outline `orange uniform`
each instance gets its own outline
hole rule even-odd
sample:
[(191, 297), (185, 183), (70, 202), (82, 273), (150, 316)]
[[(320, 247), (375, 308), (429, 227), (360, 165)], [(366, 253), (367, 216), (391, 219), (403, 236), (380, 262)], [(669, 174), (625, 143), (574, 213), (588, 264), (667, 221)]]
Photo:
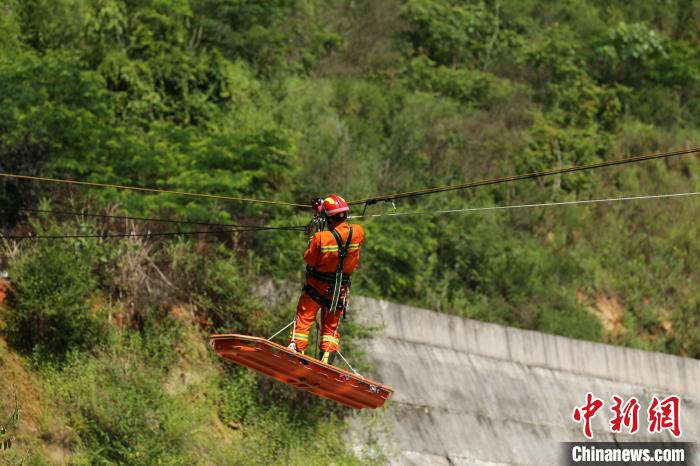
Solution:
[[(295, 324), (292, 332), (291, 339), (299, 350), (303, 351), (307, 348), (310, 330), (316, 319), (317, 312), (321, 309), (321, 331), (322, 337), (320, 347), (321, 351), (332, 352), (337, 351), (339, 345), (340, 335), (337, 331), (340, 318), (343, 310), (339, 309), (331, 313), (329, 309), (334, 286), (334, 279), (339, 265), (339, 250), (338, 243), (331, 231), (322, 231), (314, 234), (304, 254), (304, 260), (308, 266), (307, 283), (305, 290), (298, 302)], [(347, 280), (349, 275), (357, 269), (359, 261), (360, 251), (364, 241), (364, 232), (361, 226), (357, 225), (350, 226), (345, 221), (335, 227), (344, 247), (347, 241), (351, 227), (352, 234), (343, 263), (343, 272), (344, 278), (339, 302), (343, 303), (347, 290)]]

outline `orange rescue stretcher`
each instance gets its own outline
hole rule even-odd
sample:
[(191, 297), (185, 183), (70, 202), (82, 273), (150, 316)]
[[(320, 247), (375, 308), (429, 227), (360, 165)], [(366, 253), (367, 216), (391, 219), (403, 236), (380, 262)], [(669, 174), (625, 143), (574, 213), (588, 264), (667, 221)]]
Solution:
[(259, 372), (300, 389), (307, 391), (355, 409), (381, 407), (393, 393), (393, 389), (358, 375), (324, 363), (314, 358), (296, 352), (264, 338), (233, 334), (211, 335), (210, 343), (216, 353), (221, 357)]

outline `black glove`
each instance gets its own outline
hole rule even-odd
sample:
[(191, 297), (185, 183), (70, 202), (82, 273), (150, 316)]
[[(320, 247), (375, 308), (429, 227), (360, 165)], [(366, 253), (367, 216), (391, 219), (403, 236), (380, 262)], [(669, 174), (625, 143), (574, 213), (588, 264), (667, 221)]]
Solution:
[(323, 200), (322, 198), (312, 198), (311, 202), (311, 206), (315, 213), (321, 213), (322, 210)]

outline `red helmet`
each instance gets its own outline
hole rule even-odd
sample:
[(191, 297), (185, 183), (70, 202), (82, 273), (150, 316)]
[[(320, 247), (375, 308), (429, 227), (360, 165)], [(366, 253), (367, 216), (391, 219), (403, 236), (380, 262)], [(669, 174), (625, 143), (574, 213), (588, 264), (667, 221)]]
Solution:
[(337, 195), (333, 194), (329, 194), (323, 201), (322, 205), (325, 212), (329, 217), (335, 216), (344, 212), (349, 212), (350, 209), (346, 201), (341, 197)]

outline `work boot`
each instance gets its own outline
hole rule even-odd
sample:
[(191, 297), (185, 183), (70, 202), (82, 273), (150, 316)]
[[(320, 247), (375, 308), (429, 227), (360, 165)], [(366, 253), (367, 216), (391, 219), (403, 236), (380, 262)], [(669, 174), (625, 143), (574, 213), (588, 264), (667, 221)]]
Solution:
[(325, 351), (321, 350), (319, 356), (319, 360), (329, 365), (333, 365), (333, 362), (335, 358), (336, 352)]
[(287, 349), (294, 351), (298, 353), (305, 354), (305, 351), (298, 348), (296, 343), (297, 342), (293, 341), (288, 345)]
[[(305, 355), (305, 351), (298, 348), (295, 341), (293, 341), (288, 345), (287, 349), (291, 350), (299, 354)], [(302, 358), (299, 358), (299, 362), (303, 364), (304, 365), (308, 365), (309, 363), (306, 359)]]

